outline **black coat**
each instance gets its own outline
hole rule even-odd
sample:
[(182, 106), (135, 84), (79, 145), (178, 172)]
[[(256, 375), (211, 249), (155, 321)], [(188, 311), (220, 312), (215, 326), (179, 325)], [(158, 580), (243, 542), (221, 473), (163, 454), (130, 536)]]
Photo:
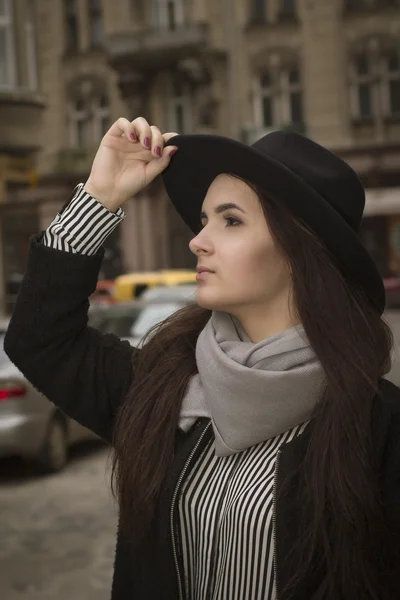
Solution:
[[(95, 289), (103, 255), (103, 249), (93, 256), (68, 253), (45, 247), (41, 242), (43, 233), (32, 238), (28, 267), (5, 339), (5, 350), (13, 362), (38, 389), (66, 413), (110, 442), (114, 416), (131, 383), (137, 350), (112, 335), (103, 335), (87, 326), (88, 298)], [(182, 470), (185, 474), (213, 433), (208, 419), (199, 419), (188, 434), (178, 433), (175, 459), (161, 494), (153, 529), (146, 542), (136, 552), (130, 542), (118, 533), (112, 596), (112, 600), (176, 600), (180, 597), (177, 569), (182, 577), (179, 543), (175, 532), (177, 505), (173, 502)], [(398, 551), (400, 526), (400, 390), (389, 382), (382, 380), (383, 396), (375, 401), (371, 435), (381, 483), (386, 517), (396, 540), (394, 552)], [(278, 505), (276, 511), (276, 551), (278, 599), (285, 600), (280, 591), (292, 572), (290, 555), (291, 543), (299, 534), (301, 507), (298, 501), (301, 482), (298, 477), (289, 494)], [(278, 492), (287, 473), (298, 465), (307, 448), (309, 432), (308, 427), (304, 433), (282, 448), (279, 457), (279, 467), (276, 480)], [(311, 600), (316, 575), (311, 572), (298, 588), (295, 600)], [(400, 577), (395, 573), (385, 573), (389, 593), (384, 598), (400, 599)]]

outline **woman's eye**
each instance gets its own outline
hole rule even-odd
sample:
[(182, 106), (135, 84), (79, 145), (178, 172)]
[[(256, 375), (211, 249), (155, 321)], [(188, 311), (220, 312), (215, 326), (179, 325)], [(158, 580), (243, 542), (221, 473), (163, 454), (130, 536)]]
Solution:
[(237, 226), (241, 224), (241, 221), (233, 217), (225, 217), (226, 225), (228, 227), (233, 227)]

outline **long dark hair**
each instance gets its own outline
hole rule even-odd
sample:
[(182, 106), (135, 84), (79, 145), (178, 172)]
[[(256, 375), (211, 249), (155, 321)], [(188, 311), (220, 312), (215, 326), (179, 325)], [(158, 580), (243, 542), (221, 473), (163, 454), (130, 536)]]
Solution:
[[(286, 591), (288, 597), (309, 570), (326, 564), (312, 599), (361, 598), (365, 600), (380, 600), (379, 582), (376, 575), (377, 541), (384, 538), (385, 528), (377, 476), (373, 466), (370, 443), (371, 412), (373, 400), (379, 392), (379, 379), (390, 370), (391, 331), (361, 287), (344, 272), (320, 240), (282, 205), (257, 186), (246, 181), (258, 195), (274, 240), (287, 259), (293, 282), (294, 303), (307, 335), (326, 373), (327, 388), (314, 421), (307, 454), (301, 466), (304, 480), (302, 505), (308, 517), (302, 538), (294, 541), (298, 563)], [(158, 494), (173, 458), (181, 403), (189, 380), (197, 371), (195, 356), (196, 341), (211, 312), (194, 305), (179, 311), (155, 330), (135, 360), (133, 383), (115, 421), (112, 475), (113, 491), (119, 502), (121, 524), (136, 540), (144, 535), (151, 522)]]

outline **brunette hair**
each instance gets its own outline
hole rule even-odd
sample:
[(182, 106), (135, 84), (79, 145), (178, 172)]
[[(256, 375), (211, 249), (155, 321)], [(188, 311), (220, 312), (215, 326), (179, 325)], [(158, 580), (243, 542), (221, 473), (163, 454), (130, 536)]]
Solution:
[[(292, 275), (294, 305), (310, 342), (326, 373), (327, 387), (314, 420), (306, 455), (296, 474), (302, 473), (302, 506), (307, 519), (302, 530), (305, 534), (293, 541), (294, 553), (300, 559), (285, 592), (288, 599), (309, 570), (322, 572), (312, 599), (317, 600), (352, 598), (375, 600), (381, 599), (376, 562), (379, 551), (377, 545), (386, 535), (377, 474), (372, 461), (370, 431), (372, 403), (379, 391), (379, 379), (389, 371), (392, 336), (390, 329), (362, 288), (343, 270), (318, 237), (279, 202), (253, 183), (243, 180), (257, 193), (273, 238), (287, 259)], [(180, 310), (155, 329), (135, 360), (132, 386), (117, 416), (114, 429), (114, 448), (112, 468), (112, 488), (119, 502), (121, 526), (137, 539), (145, 535), (153, 516), (156, 501), (167, 471), (173, 460), (181, 403), (190, 378), (197, 373), (195, 350), (197, 338), (210, 317), (211, 312), (194, 305)]]

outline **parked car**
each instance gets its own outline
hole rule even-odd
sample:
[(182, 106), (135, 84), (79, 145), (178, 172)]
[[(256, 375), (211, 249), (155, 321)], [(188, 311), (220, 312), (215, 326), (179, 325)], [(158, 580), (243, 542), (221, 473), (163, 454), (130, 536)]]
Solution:
[(4, 351), (3, 342), (9, 319), (3, 319), (0, 323), (0, 457), (14, 455), (33, 460), (39, 464), (43, 470), (50, 473), (59, 471), (66, 465), (68, 458), (68, 451), (71, 446), (82, 441), (98, 439), (96, 435), (73, 420), (64, 415), (55, 405), (47, 400), (24, 376), (10, 360)]
[(168, 317), (180, 308), (195, 300), (197, 285), (187, 284), (188, 285), (160, 286), (148, 289), (142, 293), (140, 300), (117, 303), (111, 306), (91, 306), (89, 313), (89, 320), (88, 324), (104, 333), (111, 333), (129, 341), (134, 346), (139, 346), (143, 338), (152, 327)]
[(139, 315), (132, 326), (130, 334), (130, 340), (133, 345), (137, 347), (141, 346), (144, 338), (152, 327), (162, 322), (178, 310), (191, 303), (195, 302), (195, 294), (197, 289), (197, 285), (189, 284), (184, 285), (170, 286), (161, 286), (146, 290), (142, 295), (142, 301), (143, 307)]
[(143, 303), (136, 301), (118, 303), (111, 305), (104, 304), (100, 305), (96, 303), (91, 306), (89, 310), (88, 321), (88, 325), (104, 333), (111, 333), (123, 339), (129, 337), (129, 333), (134, 323), (143, 309)]

